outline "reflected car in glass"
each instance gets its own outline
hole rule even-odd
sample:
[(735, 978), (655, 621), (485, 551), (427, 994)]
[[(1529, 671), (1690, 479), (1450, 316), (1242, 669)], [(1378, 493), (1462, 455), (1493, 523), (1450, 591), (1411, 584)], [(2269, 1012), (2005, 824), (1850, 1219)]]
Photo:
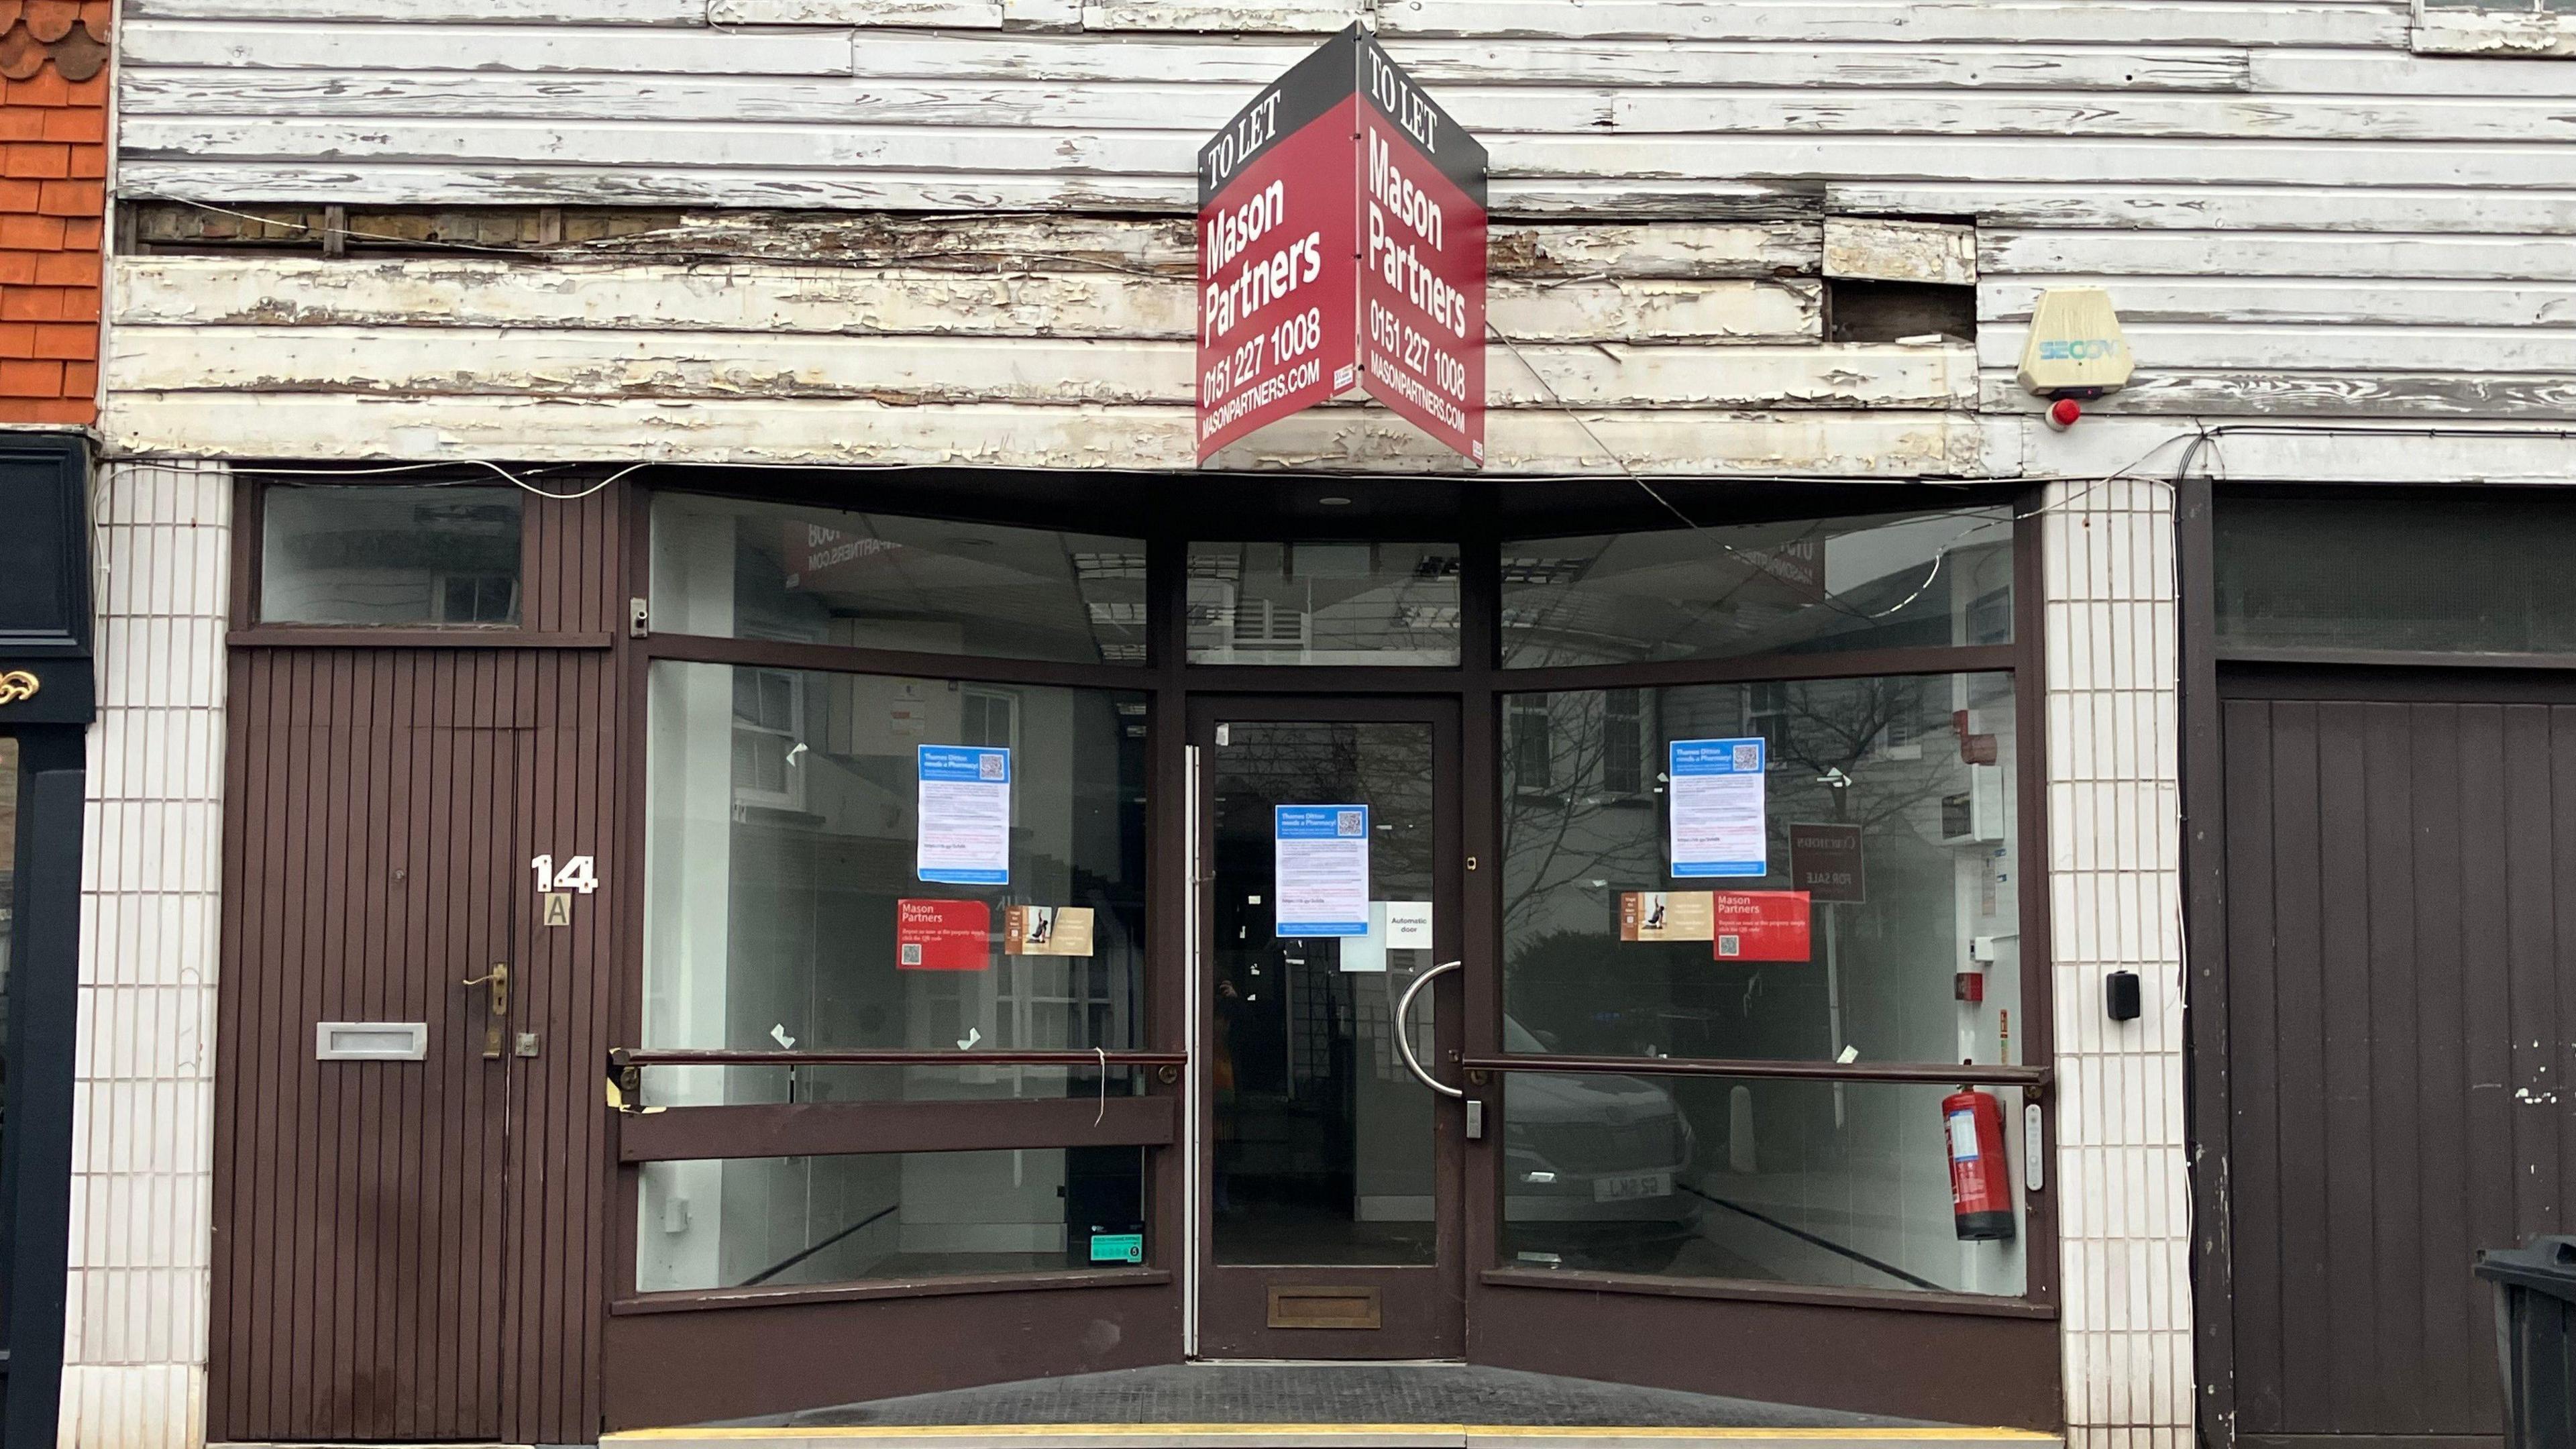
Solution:
[[(1515, 1081), (1505, 1122), (1506, 1260), (1522, 1266), (1650, 1273), (1666, 1270), (1698, 1231), (1701, 1206), (1685, 1185), (1695, 1149), (1695, 1135), (1668, 1089), (1644, 1078), (1621, 1075), (1527, 1075)], [(1514, 1055), (1546, 1055), (1550, 1048), (1507, 1014), (1502, 1027), (1506, 1049)], [(1543, 1248), (1516, 1244), (1519, 1223), (1550, 1223)]]

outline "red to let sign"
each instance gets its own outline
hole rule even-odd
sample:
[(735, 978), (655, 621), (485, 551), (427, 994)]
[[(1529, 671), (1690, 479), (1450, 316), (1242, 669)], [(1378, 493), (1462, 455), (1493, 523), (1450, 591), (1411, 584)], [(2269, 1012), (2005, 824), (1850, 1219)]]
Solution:
[(1483, 462), (1485, 381), (1486, 153), (1355, 24), (1273, 82), (1202, 148), (1199, 157), (1198, 456), (1202, 462), (1221, 447), (1281, 418), (1362, 389), (1472, 461)]
[(1712, 892), (1713, 957), (1733, 961), (1806, 961), (1811, 959), (1810, 895), (1803, 891)]
[(898, 898), (896, 926), (898, 970), (987, 970), (992, 966), (990, 907), (983, 901)]

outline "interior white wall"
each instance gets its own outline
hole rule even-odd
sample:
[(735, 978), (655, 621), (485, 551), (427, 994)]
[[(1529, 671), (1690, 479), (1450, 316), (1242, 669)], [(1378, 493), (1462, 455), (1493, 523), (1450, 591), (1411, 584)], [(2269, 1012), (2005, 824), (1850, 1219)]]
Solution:
[[(653, 1046), (714, 1048), (725, 1043), (732, 834), (730, 763), (732, 708), (730, 673), (720, 668), (653, 669), (647, 685), (648, 890), (646, 895), (644, 1041)], [(718, 1283), (725, 1199), (722, 1164), (714, 1162), (650, 1163), (642, 1173), (635, 1271), (640, 1288)], [(727, 634), (732, 628), (734, 541), (730, 520), (718, 517), (693, 527), (679, 520), (653, 532), (654, 625), (668, 632)], [(721, 1075), (693, 1069), (656, 1082), (651, 1100), (662, 1106), (723, 1101)], [(693, 500), (675, 499), (669, 504), (685, 515)]]

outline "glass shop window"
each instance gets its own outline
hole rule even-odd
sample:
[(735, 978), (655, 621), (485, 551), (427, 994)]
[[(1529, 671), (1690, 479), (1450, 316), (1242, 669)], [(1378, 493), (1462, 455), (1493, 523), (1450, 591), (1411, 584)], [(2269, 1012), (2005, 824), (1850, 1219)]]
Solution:
[(262, 623), (364, 626), (516, 626), (521, 614), (522, 493), (510, 486), (316, 486), (275, 484), (264, 491), (259, 608)]
[[(648, 683), (648, 866), (644, 1046), (731, 1049), (1117, 1050), (1140, 1045), (1145, 938), (1146, 704), (1139, 693), (658, 661)], [(1142, 1090), (1128, 1068), (990, 1067), (653, 1067), (644, 1074), (645, 1099), (657, 1105), (924, 1098), (1045, 1097)], [(936, 788), (952, 758), (991, 772), (960, 793)], [(980, 860), (938, 853), (963, 841)]]
[[(1513, 1073), (1505, 1076), (1503, 1224), (1498, 1265), (1525, 1270), (1637, 1273), (1897, 1292), (1941, 1292), (2018, 1296), (2027, 1290), (2027, 1200), (2016, 1192), (2012, 1236), (1964, 1243), (1954, 1231), (1944, 1099), (1954, 1088), (1930, 1083), (1838, 1082), (1796, 1079)], [(2018, 1131), (2005, 1133), (2014, 1182), (2020, 1180)], [(1518, 1051), (1534, 1047), (1506, 1022), (1507, 1045)]]
[(2303, 498), (2222, 495), (2214, 517), (2216, 642), (2221, 650), (2368, 650), (2457, 654), (2576, 654), (2576, 591), (2568, 587), (2568, 560), (2576, 557), (2576, 505), (2544, 489), (2507, 489), (2469, 495)]
[[(1503, 814), (1505, 1029), (1532, 1051), (1581, 1055), (1813, 1061), (2018, 1063), (2026, 1027), (2011, 1010), (2020, 1000), (2015, 694), (2010, 673), (1962, 673), (1509, 695)], [(1670, 841), (1673, 742), (1762, 740), (1757, 843), (1724, 863), (1725, 875), (1674, 874)], [(1976, 975), (1980, 1002), (1961, 1001), (1963, 975)]]
[(1459, 550), (1455, 545), (1357, 542), (1195, 542), (1188, 549), (1188, 658), (1196, 664), (1454, 666), (1460, 662)]
[(1505, 667), (1545, 667), (1844, 650), (2008, 644), (2013, 635), (2011, 514), (2001, 508), (1785, 522), (1519, 541), (1504, 544), (1502, 647)]
[(1086, 663), (1144, 664), (1146, 656), (1144, 544), (1135, 539), (836, 510), (822, 507), (664, 493), (653, 499), (652, 621), (656, 632), (795, 641), (889, 650)]
[(642, 1170), (636, 1287), (642, 1291), (737, 1289), (1123, 1266), (1142, 1261), (1144, 1171), (1142, 1148), (1110, 1146), (652, 1162)]

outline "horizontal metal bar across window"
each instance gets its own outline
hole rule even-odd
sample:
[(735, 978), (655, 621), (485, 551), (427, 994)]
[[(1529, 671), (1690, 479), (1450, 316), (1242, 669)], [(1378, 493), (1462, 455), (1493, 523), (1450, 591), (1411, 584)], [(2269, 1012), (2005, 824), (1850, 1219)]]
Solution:
[(944, 1051), (927, 1049), (781, 1050), (777, 1051), (679, 1048), (615, 1048), (609, 1053), (612, 1068), (667, 1066), (797, 1067), (804, 1066), (938, 1066), (963, 1067), (1011, 1065), (1145, 1067), (1187, 1065), (1188, 1053), (1127, 1050)]
[(1547, 1056), (1469, 1056), (1460, 1063), (1466, 1070), (1558, 1074), (1604, 1074), (1755, 1078), (2044, 1086), (2053, 1078), (2046, 1067), (1993, 1064), (1886, 1063), (1874, 1064), (1747, 1059)]

